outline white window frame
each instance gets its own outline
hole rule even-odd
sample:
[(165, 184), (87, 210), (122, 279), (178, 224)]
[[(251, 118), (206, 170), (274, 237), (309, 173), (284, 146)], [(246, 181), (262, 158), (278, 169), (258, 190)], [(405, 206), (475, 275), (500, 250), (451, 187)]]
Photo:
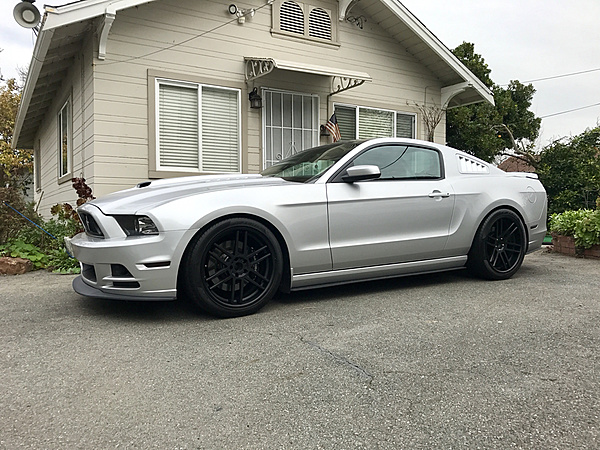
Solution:
[(413, 116), (414, 119), (413, 124), (413, 135), (411, 138), (415, 139), (417, 135), (417, 131), (416, 127), (417, 121), (417, 114), (415, 113), (395, 110), (380, 108), (362, 106), (340, 103), (334, 103), (334, 112), (336, 107), (341, 107), (355, 110), (355, 128), (354, 139), (359, 139), (359, 120), (360, 115), (359, 113), (361, 109), (380, 111), (391, 113), (393, 113), (393, 128), (392, 126), (393, 133), (392, 137), (396, 137), (397, 133), (397, 118), (398, 114), (409, 116)]
[(36, 192), (40, 192), (42, 190), (41, 161), (41, 142), (38, 138), (34, 144), (33, 155), (34, 177), (34, 188)]
[[(242, 128), (241, 89), (215, 85), (175, 80), (164, 78), (156, 78), (155, 81), (155, 147), (156, 171), (168, 172), (207, 173), (242, 173)], [(167, 85), (197, 90), (198, 99), (198, 118), (197, 122), (198, 144), (198, 166), (196, 169), (188, 167), (164, 166), (161, 165), (160, 144), (160, 85)], [(233, 91), (237, 93), (237, 104), (238, 112), (237, 123), (238, 145), (237, 154), (238, 166), (238, 170), (234, 172), (229, 171), (219, 172), (209, 171), (203, 170), (202, 133), (202, 87)]]
[[(63, 104), (59, 110), (57, 116), (57, 160), (57, 174), (58, 182), (61, 183), (70, 180), (72, 177), (72, 155), (73, 151), (72, 120), (73, 114), (72, 110), (71, 97), (69, 97)], [(67, 156), (66, 167), (63, 166), (63, 136), (66, 131), (67, 138)], [(66, 113), (66, 130), (63, 130), (63, 117)]]
[[(317, 100), (317, 116), (314, 122), (315, 126), (315, 130), (311, 129), (311, 133), (313, 131), (317, 134), (311, 146), (315, 146), (319, 145), (320, 103), (320, 97), (316, 94), (312, 94), (268, 88), (263, 88), (261, 91), (261, 95), (263, 99), (262, 118), (262, 170), (266, 169), (267, 156), (266, 152), (267, 148), (267, 113), (266, 94), (267, 92), (292, 95), (299, 95), (305, 97), (310, 97)], [(273, 127), (273, 120), (271, 117), (271, 130)], [(282, 123), (282, 130), (283, 128), (283, 121)], [(291, 129), (294, 129), (293, 125)]]

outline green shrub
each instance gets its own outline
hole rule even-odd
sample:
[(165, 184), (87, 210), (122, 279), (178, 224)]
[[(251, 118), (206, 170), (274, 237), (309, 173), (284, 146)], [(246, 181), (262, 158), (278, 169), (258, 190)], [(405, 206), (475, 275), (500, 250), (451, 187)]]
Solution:
[(581, 209), (580, 210), (568, 211), (558, 214), (553, 214), (550, 216), (549, 227), (550, 231), (555, 234), (569, 236), (573, 236), (575, 241), (576, 246), (586, 249), (596, 245), (600, 245), (600, 209), (595, 210)]
[[(0, 189), (0, 242), (7, 242), (0, 246), (0, 255), (23, 258), (31, 260), (35, 269), (46, 268), (58, 273), (80, 273), (80, 267), (78, 261), (70, 256), (64, 248), (64, 237), (71, 237), (84, 230), (74, 207), (68, 203), (58, 204), (50, 208), (53, 218), (46, 221), (34, 211), (32, 205), (25, 205), (20, 194), (14, 189)], [(84, 178), (72, 178), (73, 187), (78, 194), (77, 206), (95, 198), (90, 187), (86, 184)], [(3, 201), (7, 202), (15, 209), (23, 214), (34, 223), (43, 229), (37, 227), (6, 206)]]
[(551, 214), (549, 222), (550, 231), (559, 235), (574, 236), (575, 232), (576, 224), (581, 221), (594, 211), (587, 209), (581, 209), (579, 210), (571, 210), (560, 213)]
[(48, 253), (48, 260), (47, 269), (51, 270), (56, 273), (67, 274), (76, 274), (80, 273), (80, 266), (78, 261), (69, 255), (64, 248), (57, 249), (51, 249)]
[(25, 215), (29, 219), (37, 223), (42, 219), (34, 210), (32, 204), (27, 204), (19, 191), (13, 188), (8, 188), (0, 187), (0, 243), (5, 243), (12, 239), (15, 239), (19, 233), (26, 225), (27, 221), (16, 213), (13, 208)]
[(46, 267), (48, 260), (48, 256), (40, 250), (40, 248), (32, 244), (19, 240), (12, 240), (7, 243), (0, 246), (0, 253), (15, 258), (21, 258), (30, 260), (33, 264), (34, 269), (40, 269)]

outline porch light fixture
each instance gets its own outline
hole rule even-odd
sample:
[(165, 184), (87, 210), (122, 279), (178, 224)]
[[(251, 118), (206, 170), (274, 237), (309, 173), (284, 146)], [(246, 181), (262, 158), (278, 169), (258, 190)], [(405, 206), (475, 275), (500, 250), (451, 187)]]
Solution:
[(256, 87), (249, 93), (249, 95), (250, 107), (254, 109), (258, 109), (262, 108), (262, 98), (258, 93), (258, 91)]

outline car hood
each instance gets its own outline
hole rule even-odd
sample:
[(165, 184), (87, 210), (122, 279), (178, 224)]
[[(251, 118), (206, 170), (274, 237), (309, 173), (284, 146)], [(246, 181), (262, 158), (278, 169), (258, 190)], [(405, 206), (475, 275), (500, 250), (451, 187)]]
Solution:
[(136, 187), (113, 193), (88, 203), (97, 206), (105, 215), (126, 214), (134, 214), (140, 211), (146, 211), (152, 208), (177, 199), (204, 193), (226, 190), (263, 186), (278, 186), (288, 183), (283, 179), (258, 175), (245, 175), (235, 174), (233, 175), (210, 175), (156, 180), (139, 183)]

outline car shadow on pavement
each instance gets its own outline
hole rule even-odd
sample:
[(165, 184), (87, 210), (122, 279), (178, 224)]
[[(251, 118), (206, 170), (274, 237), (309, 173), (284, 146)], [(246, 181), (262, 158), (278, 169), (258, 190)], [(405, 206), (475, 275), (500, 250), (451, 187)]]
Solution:
[(279, 293), (274, 299), (275, 302), (283, 304), (289, 304), (306, 302), (311, 301), (325, 301), (338, 299), (341, 297), (349, 297), (362, 296), (372, 294), (383, 294), (387, 292), (403, 290), (453, 282), (458, 279), (470, 277), (466, 270), (454, 270), (456, 271), (441, 272), (419, 275), (413, 275), (402, 277), (397, 277), (371, 281), (362, 281), (318, 288), (313, 288), (299, 291), (295, 291), (288, 294)]
[[(82, 313), (90, 317), (100, 317), (129, 322), (159, 322), (204, 321), (221, 320), (200, 311), (183, 298), (173, 301), (135, 301), (113, 300), (83, 297), (77, 297), (76, 304)], [(288, 294), (280, 293), (275, 296), (268, 308), (285, 308), (286, 304), (325, 302), (342, 298), (373, 294), (379, 294), (417, 287), (423, 287), (434, 284), (442, 284), (455, 281), (457, 277), (464, 276), (463, 271), (447, 272), (387, 279), (381, 280), (360, 282), (293, 292)]]
[(78, 305), (83, 312), (90, 316), (99, 316), (126, 321), (137, 322), (180, 322), (184, 320), (196, 321), (201, 320), (213, 320), (213, 318), (196, 310), (187, 302), (183, 300), (167, 301), (133, 301), (111, 300), (82, 297), (78, 300)]
[[(318, 288), (314, 288), (288, 293), (278, 293), (267, 307), (269, 309), (285, 309), (287, 305), (334, 301), (339, 299), (382, 294), (405, 291), (456, 282), (481, 283), (488, 282), (473, 275), (466, 269), (445, 272), (390, 278), (379, 280), (350, 283)], [(221, 320), (200, 311), (183, 298), (173, 301), (128, 301), (100, 299), (80, 297), (77, 303), (86, 315), (109, 317), (120, 320), (132, 322), (159, 322), (204, 321)], [(524, 265), (514, 277), (530, 275), (536, 268)]]

